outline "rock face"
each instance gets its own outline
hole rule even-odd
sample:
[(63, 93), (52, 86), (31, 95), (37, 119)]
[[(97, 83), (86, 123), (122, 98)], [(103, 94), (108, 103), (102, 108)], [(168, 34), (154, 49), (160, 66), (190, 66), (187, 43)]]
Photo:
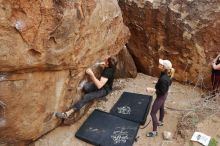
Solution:
[(0, 131), (0, 141), (14, 142), (34, 140), (56, 127), (60, 121), (54, 117), (54, 111), (61, 111), (65, 110), (80, 97), (81, 92), (76, 89), (84, 76), (85, 69), (95, 63), (97, 59), (104, 59), (109, 55), (113, 55), (117, 54), (127, 41), (129, 36), (129, 30), (123, 23), (121, 11), (116, 0), (102, 0), (98, 1), (94, 0), (77, 0), (73, 1), (65, 0), (21, 0), (17, 1), (11, 0), (0, 0), (0, 73), (0, 100), (2, 104), (0, 104), (0, 114), (1, 118)]
[(119, 4), (123, 12), (124, 22), (130, 28), (131, 36), (128, 44), (128, 48), (134, 58), (138, 70), (147, 74), (155, 76), (159, 74), (156, 68), (159, 58), (169, 59), (172, 61), (173, 65), (176, 70), (175, 79), (182, 81), (197, 83), (209, 82), (210, 74), (210, 62), (220, 51), (220, 26), (219, 28), (220, 20), (220, 8), (219, 10), (220, 1), (216, 0), (211, 1), (203, 0), (185, 0), (181, 1), (177, 0), (171, 0), (167, 1), (163, 0), (119, 0)]
[(132, 57), (127, 49), (127, 48), (125, 45), (122, 50), (116, 55), (116, 57), (118, 61), (116, 68), (116, 70), (115, 77), (118, 78), (135, 78), (137, 75), (137, 70), (136, 66)]

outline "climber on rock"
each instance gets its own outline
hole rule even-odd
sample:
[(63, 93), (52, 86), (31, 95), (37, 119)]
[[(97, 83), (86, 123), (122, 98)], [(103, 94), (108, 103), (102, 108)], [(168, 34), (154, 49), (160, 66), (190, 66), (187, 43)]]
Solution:
[(91, 101), (98, 98), (102, 98), (109, 94), (112, 90), (112, 88), (114, 77), (116, 66), (116, 61), (114, 58), (110, 57), (109, 58), (104, 61), (105, 62), (100, 63), (100, 65), (103, 69), (102, 73), (101, 74), (101, 78), (99, 79), (95, 76), (91, 68), (89, 68), (86, 70), (86, 74), (88, 74), (92, 81), (90, 84), (90, 82), (86, 83), (83, 87), (83, 92), (84, 90), (85, 94), (76, 104), (72, 105), (68, 111), (64, 112), (58, 112), (55, 114), (57, 118), (66, 119), (73, 113), (80, 110), (82, 107)]

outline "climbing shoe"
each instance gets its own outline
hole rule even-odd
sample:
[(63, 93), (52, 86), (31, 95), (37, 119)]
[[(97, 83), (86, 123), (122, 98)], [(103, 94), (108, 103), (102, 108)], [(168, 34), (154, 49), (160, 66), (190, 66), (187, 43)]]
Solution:
[(68, 117), (66, 113), (64, 112), (58, 112), (55, 114), (57, 118), (63, 119), (67, 119)]
[(161, 121), (159, 121), (158, 126), (163, 126), (165, 124)]
[(157, 136), (157, 131), (151, 131), (153, 132), (149, 132), (145, 135), (148, 137), (153, 137)]

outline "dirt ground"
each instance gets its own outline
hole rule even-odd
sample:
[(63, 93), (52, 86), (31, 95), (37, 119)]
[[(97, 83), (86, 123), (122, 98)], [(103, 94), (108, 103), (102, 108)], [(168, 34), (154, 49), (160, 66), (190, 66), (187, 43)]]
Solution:
[[(219, 108), (220, 100), (204, 102), (204, 98), (201, 98), (202, 91), (194, 86), (184, 85), (174, 81), (170, 89), (168, 97), (166, 101), (165, 107), (165, 111), (164, 126), (158, 128), (158, 136), (153, 138), (146, 138), (146, 132), (152, 131), (152, 121), (145, 129), (140, 129), (144, 126), (141, 126), (138, 132), (137, 136), (137, 140), (132, 146), (197, 146), (201, 145), (197, 143), (191, 143), (190, 139), (194, 131), (202, 132), (205, 134), (215, 138), (215, 140), (220, 141), (220, 117)], [(146, 91), (146, 87), (154, 87), (153, 81), (158, 79), (139, 73), (135, 79), (117, 79), (114, 83), (114, 90), (111, 94), (107, 96), (107, 101), (103, 101), (103, 100), (95, 102), (86, 114), (78, 121), (74, 124), (70, 126), (61, 126), (57, 128), (53, 131), (30, 145), (33, 146), (93, 146), (80, 140), (75, 137), (75, 133), (87, 118), (91, 114), (94, 109), (100, 109), (104, 111), (109, 112), (112, 107), (117, 101), (122, 93), (125, 91), (143, 94), (147, 94)], [(172, 133), (172, 140), (164, 140), (162, 135), (163, 131), (168, 131)], [(191, 121), (190, 126), (184, 123), (187, 119), (187, 117), (189, 121), (189, 115), (191, 115), (193, 121)], [(151, 118), (149, 114), (145, 124), (149, 122)], [(153, 97), (155, 98), (155, 94)]]

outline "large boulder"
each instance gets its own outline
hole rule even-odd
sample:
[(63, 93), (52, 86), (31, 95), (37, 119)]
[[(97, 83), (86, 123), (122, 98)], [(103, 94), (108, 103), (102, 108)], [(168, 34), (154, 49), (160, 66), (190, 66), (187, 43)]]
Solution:
[(179, 81), (185, 81), (205, 85), (202, 83), (208, 82), (210, 75), (210, 62), (220, 51), (220, 26), (219, 28), (220, 20), (220, 8), (219, 10), (220, 1), (216, 0), (212, 1), (202, 0), (171, 0), (167, 1), (163, 0), (144, 0), (140, 1), (136, 0), (119, 0), (119, 4), (123, 12), (124, 22), (130, 28), (131, 36), (128, 44), (128, 48), (134, 58), (138, 71), (151, 75), (156, 76), (159, 72), (157, 68), (159, 58), (169, 59), (171, 60), (176, 71), (175, 79)]
[(0, 90), (0, 142), (4, 141), (9, 143), (34, 140), (53, 129), (61, 122), (53, 116), (55, 111), (64, 111), (73, 103), (79, 100), (81, 92), (77, 90), (80, 82), (85, 76), (85, 69), (93, 64), (99, 59), (103, 59), (110, 55), (114, 55), (118, 53), (128, 40), (129, 34), (128, 28), (124, 25), (120, 8), (116, 0), (77, 0), (73, 1), (65, 0), (23, 0), (19, 1), (11, 0), (0, 0)]
[(116, 71), (115, 76), (117, 78), (135, 78), (137, 75), (137, 69), (134, 61), (126, 46), (124, 46), (122, 50), (116, 55), (117, 61)]

